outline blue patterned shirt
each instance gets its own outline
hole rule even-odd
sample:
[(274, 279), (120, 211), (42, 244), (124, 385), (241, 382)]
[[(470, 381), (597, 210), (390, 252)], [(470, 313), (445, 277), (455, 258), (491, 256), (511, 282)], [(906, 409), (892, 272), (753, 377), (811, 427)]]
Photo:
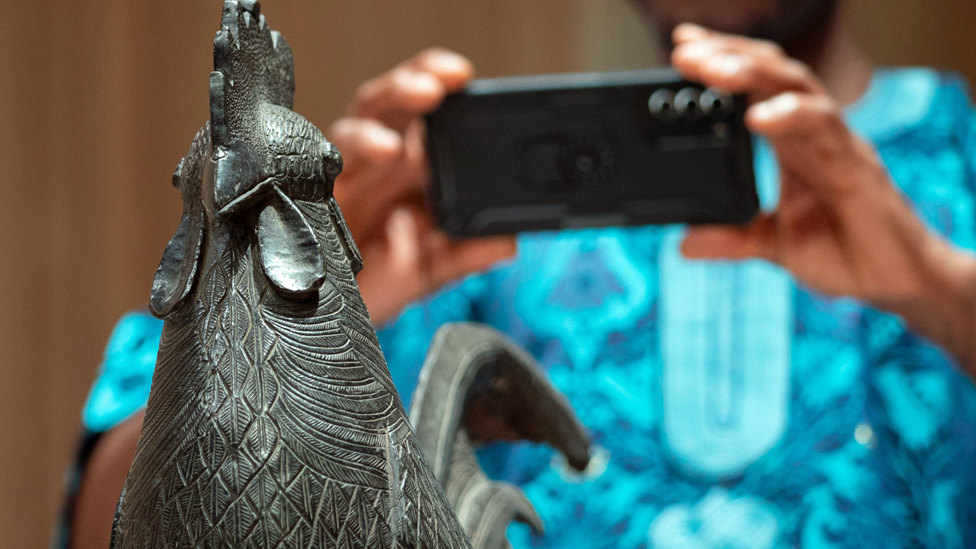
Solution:
[[(845, 298), (833, 298), (805, 289), (780, 268), (761, 262), (691, 262), (678, 254), (681, 227), (638, 227), (521, 235), (516, 260), (465, 280), (411, 306), (379, 335), (396, 385), (407, 406), (429, 341), (440, 324), (469, 319), (493, 325), (527, 348), (573, 405), (593, 436), (593, 461), (584, 473), (576, 474), (548, 447), (526, 443), (489, 445), (479, 451), (489, 475), (521, 485), (544, 519), (548, 533), (539, 536), (516, 524), (508, 531), (514, 547), (582, 547), (738, 549), (976, 547), (976, 389), (943, 352), (908, 331), (900, 320)], [(976, 250), (976, 123), (965, 85), (955, 77), (924, 69), (878, 70), (866, 95), (847, 111), (848, 124), (877, 147), (892, 177), (928, 225), (963, 249)], [(161, 323), (143, 314), (132, 314), (119, 323), (83, 416), (91, 432), (107, 430), (145, 404)], [(757, 151), (757, 175), (764, 207), (774, 207), (777, 197), (775, 156), (761, 143)]]

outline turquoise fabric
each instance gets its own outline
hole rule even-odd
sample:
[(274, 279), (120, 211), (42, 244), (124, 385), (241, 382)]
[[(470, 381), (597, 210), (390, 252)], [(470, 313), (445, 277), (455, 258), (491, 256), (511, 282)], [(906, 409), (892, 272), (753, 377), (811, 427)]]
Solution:
[[(566, 394), (593, 435), (595, 457), (587, 471), (576, 475), (547, 447), (530, 444), (494, 444), (479, 450), (481, 461), (491, 476), (521, 484), (547, 524), (547, 534), (537, 537), (518, 524), (509, 531), (514, 547), (805, 548), (925, 547), (962, 548), (976, 545), (976, 388), (941, 351), (908, 331), (900, 320), (845, 298), (832, 298), (804, 289), (778, 268), (759, 262), (687, 262), (676, 253), (680, 227), (637, 227), (522, 235), (517, 259), (456, 284), (413, 305), (379, 334), (394, 380), (407, 406), (429, 341), (437, 327), (448, 321), (475, 320), (495, 326), (529, 349), (556, 386)], [(964, 84), (954, 77), (925, 69), (878, 70), (866, 95), (846, 113), (849, 124), (876, 145), (891, 175), (926, 223), (963, 249), (975, 250), (976, 121)], [(105, 430), (144, 405), (160, 323), (144, 314), (125, 316), (116, 331), (83, 418), (90, 431)], [(765, 208), (776, 203), (776, 160), (765, 145), (757, 150), (757, 171)]]
[(88, 431), (98, 433), (103, 432), (118, 424), (146, 405), (149, 395), (152, 375), (155, 365), (163, 323), (146, 312), (131, 312), (122, 317), (114, 329), (104, 353), (104, 359), (83, 411), (83, 425)]

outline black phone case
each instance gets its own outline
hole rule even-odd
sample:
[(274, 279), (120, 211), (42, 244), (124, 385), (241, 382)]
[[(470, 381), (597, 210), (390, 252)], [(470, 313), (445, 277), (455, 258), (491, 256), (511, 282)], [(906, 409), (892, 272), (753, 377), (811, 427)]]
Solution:
[(438, 110), (427, 116), (428, 152), (434, 177), (429, 196), (439, 226), (451, 236), (464, 237), (569, 228), (668, 223), (746, 223), (754, 217), (760, 208), (754, 178), (751, 136), (744, 125), (745, 98), (728, 96), (682, 79), (671, 69), (473, 80), (465, 91), (449, 96)]

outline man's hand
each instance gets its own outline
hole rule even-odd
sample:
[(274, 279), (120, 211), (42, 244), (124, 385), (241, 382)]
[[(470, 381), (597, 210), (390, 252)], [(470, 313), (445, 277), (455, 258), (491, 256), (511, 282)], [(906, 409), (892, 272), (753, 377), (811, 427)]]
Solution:
[(976, 261), (959, 253), (925, 228), (890, 180), (875, 151), (846, 127), (839, 107), (809, 68), (790, 58), (775, 44), (712, 32), (693, 25), (681, 25), (674, 32), (673, 65), (687, 78), (731, 92), (748, 94), (752, 104), (746, 115), (747, 127), (768, 139), (777, 153), (781, 171), (781, 196), (777, 210), (760, 216), (746, 227), (706, 226), (691, 228), (681, 248), (688, 258), (763, 258), (782, 265), (807, 286), (830, 294), (852, 296), (904, 316), (912, 327), (944, 346), (976, 372)]
[(361, 86), (345, 117), (334, 123), (327, 135), (343, 155), (345, 169), (337, 179), (334, 193), (364, 258), (365, 267), (358, 277), (359, 286), (374, 324), (380, 324), (396, 316), (406, 304), (461, 276), (483, 269), (515, 253), (515, 240), (509, 237), (454, 241), (437, 229), (424, 201), (424, 190), (429, 180), (429, 168), (426, 157), (423, 116), (437, 108), (448, 93), (460, 90), (473, 77), (473, 67), (467, 59), (450, 51), (429, 49)]

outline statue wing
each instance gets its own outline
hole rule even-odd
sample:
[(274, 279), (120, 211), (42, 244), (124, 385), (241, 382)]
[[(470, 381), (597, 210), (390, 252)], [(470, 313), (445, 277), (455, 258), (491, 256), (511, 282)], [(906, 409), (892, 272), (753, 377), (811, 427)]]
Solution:
[(521, 520), (541, 532), (542, 523), (520, 489), (508, 484), (491, 481), (482, 473), (469, 443), (496, 440), (528, 440), (547, 443), (562, 452), (571, 466), (582, 472), (589, 460), (589, 437), (565, 397), (558, 392), (539, 371), (535, 360), (525, 351), (498, 331), (475, 323), (451, 323), (441, 328), (434, 337), (423, 366), (410, 413), (410, 419), (434, 474), (445, 490), (475, 548), (494, 549), (506, 547), (505, 531), (511, 520)]

